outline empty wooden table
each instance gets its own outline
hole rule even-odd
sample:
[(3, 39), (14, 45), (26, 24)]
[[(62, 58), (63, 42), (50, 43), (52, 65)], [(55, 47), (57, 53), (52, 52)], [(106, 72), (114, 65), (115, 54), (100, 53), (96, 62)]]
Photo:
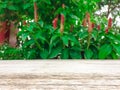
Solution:
[(60, 60), (38, 60), (28, 61), (18, 60), (20, 61), (14, 60), (16, 61), (0, 61), (0, 90), (120, 90), (120, 61), (99, 61), (95, 60), (91, 61), (87, 60), (86, 61), (82, 60), (64, 60), (66, 61)]

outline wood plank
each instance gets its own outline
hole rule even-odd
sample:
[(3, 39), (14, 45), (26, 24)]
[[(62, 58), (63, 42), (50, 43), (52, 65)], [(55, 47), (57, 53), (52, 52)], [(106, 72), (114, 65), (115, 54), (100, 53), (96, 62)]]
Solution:
[(120, 61), (82, 61), (84, 60), (77, 61), (79, 60), (69, 61), (52, 60), (46, 61), (37, 60), (33, 61), (0, 61), (0, 90), (120, 90)]

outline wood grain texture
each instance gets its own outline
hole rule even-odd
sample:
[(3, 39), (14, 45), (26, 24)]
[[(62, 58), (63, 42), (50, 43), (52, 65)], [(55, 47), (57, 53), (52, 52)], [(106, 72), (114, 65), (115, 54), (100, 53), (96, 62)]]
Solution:
[(33, 61), (0, 61), (0, 90), (120, 90), (120, 61), (75, 61), (58, 61), (60, 60), (52, 61), (54, 60), (46, 61), (42, 61), (37, 60)]

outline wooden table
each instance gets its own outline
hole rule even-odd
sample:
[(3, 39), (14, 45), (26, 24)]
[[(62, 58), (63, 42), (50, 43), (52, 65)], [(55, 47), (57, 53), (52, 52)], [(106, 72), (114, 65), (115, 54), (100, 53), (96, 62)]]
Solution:
[(17, 61), (0, 61), (0, 90), (120, 90), (120, 61), (92, 61), (88, 60), (88, 61), (79, 60), (75, 60), (67, 61), (69, 60), (64, 61), (60, 60), (44, 60), (23, 61), (19, 61), (15, 60)]

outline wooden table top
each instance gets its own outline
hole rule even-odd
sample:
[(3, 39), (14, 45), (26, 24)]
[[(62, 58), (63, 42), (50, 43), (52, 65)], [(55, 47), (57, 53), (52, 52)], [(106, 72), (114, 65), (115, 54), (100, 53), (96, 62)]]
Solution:
[(90, 60), (46, 60), (34, 60), (30, 61), (17, 60), (13, 61), (0, 61), (0, 90), (120, 90), (120, 61), (110, 61), (112, 60), (107, 61), (103, 60), (99, 61), (95, 60), (90, 61)]

